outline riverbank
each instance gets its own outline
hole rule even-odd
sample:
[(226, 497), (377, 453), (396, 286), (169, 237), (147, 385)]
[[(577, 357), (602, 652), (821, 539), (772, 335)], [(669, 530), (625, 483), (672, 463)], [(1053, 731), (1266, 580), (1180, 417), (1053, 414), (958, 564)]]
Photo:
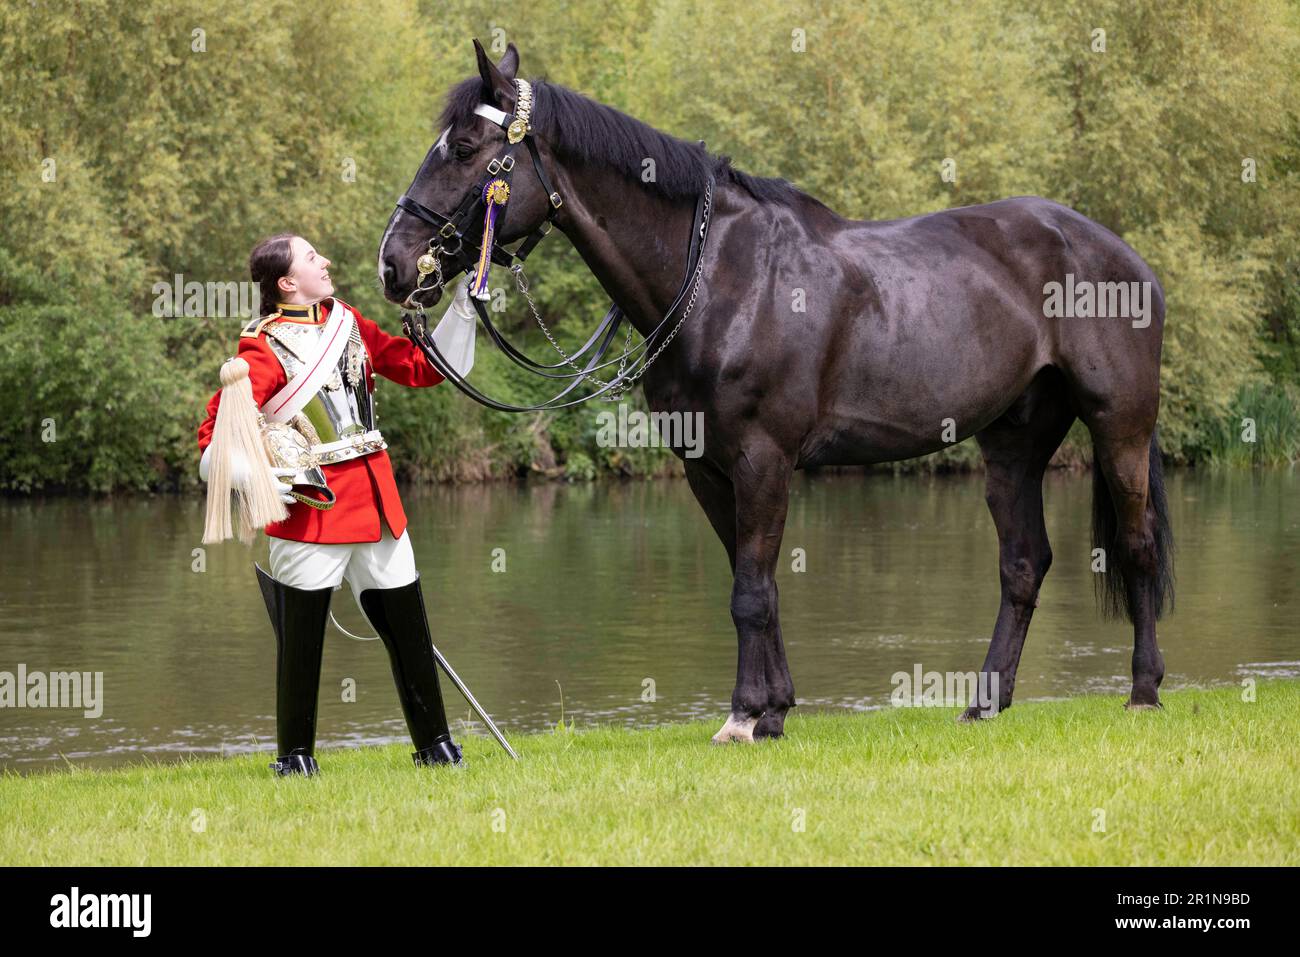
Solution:
[(511, 762), (490, 739), (468, 739), (464, 769), (416, 770), (402, 747), (323, 752), (319, 778), (276, 780), (266, 768), (267, 755), (101, 770), (0, 776), (0, 865), (617, 864), (866, 864), (1231, 865), (1300, 864), (1300, 752), (1300, 680), (1260, 683), (1251, 702), (1239, 687), (1165, 692), (1163, 712), (1127, 712), (1116, 695), (1021, 703), (993, 721), (959, 726), (955, 709), (887, 709), (870, 713), (792, 714), (784, 741), (720, 748), (709, 744), (718, 720), (640, 730), (563, 730), (514, 738), (521, 762)]
[[(407, 458), (401, 450), (392, 453), (395, 472), (402, 488), (437, 486), (539, 482), (583, 483), (686, 478), (682, 462), (668, 449), (658, 445), (635, 449), (599, 448), (591, 442), (575, 445), (567, 438), (561, 443), (540, 420), (520, 429), (511, 441), (517, 448), (502, 450), (500, 441), (475, 447), (476, 440), (461, 443), (454, 452)], [(1252, 471), (1273, 468), (1293, 468), (1300, 460), (1300, 422), (1298, 418), (1293, 433), (1261, 445), (1237, 441), (1224, 428), (1213, 444), (1193, 459), (1165, 457), (1165, 470)], [(0, 498), (34, 501), (67, 497), (102, 498), (106, 496), (176, 494), (187, 496), (203, 492), (197, 475), (184, 470), (174, 470), (141, 485), (116, 485), (93, 488), (80, 481), (10, 485), (0, 479)], [(806, 470), (809, 475), (895, 474), (920, 476), (981, 474), (985, 463), (973, 436), (946, 449), (915, 458), (864, 466), (823, 466)], [(1092, 447), (1085, 428), (1079, 422), (1048, 463), (1051, 471), (1091, 471)], [(1269, 437), (1289, 427), (1268, 423)]]

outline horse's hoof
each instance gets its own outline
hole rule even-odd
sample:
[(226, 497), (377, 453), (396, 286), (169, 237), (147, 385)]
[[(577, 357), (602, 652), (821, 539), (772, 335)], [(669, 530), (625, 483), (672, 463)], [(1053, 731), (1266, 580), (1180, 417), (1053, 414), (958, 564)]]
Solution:
[(785, 714), (781, 712), (766, 712), (758, 721), (753, 731), (753, 737), (755, 741), (781, 739), (784, 735)]
[(997, 711), (983, 709), (972, 706), (960, 713), (956, 718), (957, 723), (972, 723), (977, 721), (990, 719), (997, 716)]
[(727, 744), (732, 742), (749, 743), (754, 743), (753, 730), (758, 722), (758, 718), (737, 718), (732, 714), (721, 729), (711, 739), (714, 744)]
[(1156, 711), (1163, 710), (1163, 705), (1158, 700), (1154, 703), (1140, 702), (1135, 702), (1131, 699), (1125, 703), (1126, 710), (1135, 711)]

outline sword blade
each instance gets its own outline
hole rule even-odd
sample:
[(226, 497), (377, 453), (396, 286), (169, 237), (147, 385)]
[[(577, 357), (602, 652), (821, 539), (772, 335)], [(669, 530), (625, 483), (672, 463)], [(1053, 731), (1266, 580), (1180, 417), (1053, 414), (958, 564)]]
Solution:
[(437, 661), (454, 684), (487, 727), (496, 740), (511, 757), (517, 761), (519, 757), (502, 734), (490, 716), (481, 706), (435, 645), (433, 645), (432, 650)]

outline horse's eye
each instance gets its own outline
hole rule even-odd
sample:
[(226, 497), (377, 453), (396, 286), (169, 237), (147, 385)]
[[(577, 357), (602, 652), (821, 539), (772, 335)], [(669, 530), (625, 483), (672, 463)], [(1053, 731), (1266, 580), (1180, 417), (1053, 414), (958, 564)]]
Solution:
[(459, 161), (463, 161), (467, 160), (473, 156), (475, 151), (471, 146), (465, 143), (457, 143), (453, 148), (454, 157)]

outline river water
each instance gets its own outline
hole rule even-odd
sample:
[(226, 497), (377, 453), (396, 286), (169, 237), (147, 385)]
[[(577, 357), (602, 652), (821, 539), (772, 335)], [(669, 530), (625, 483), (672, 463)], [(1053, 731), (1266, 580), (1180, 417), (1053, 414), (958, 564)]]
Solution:
[[(726, 713), (735, 670), (735, 640), (728, 609), (730, 581), (725, 554), (682, 480), (629, 483), (498, 485), (409, 489), (404, 498), (436, 643), (506, 733), (553, 727), (558, 721), (643, 726)], [(99, 708), (0, 708), (0, 766), (23, 771), (254, 751), (274, 752), (274, 637), (252, 573), (254, 559), (266, 565), (267, 543), (199, 548), (203, 506), (198, 498), (155, 497), (114, 500), (0, 500), (1, 672), (101, 672)], [(998, 607), (996, 537), (978, 476), (799, 475), (794, 486), (778, 576), (784, 639), (802, 710), (887, 707), (896, 672), (979, 670)], [(1214, 473), (1174, 472), (1169, 477), (1170, 504), (1177, 541), (1178, 604), (1158, 632), (1167, 667), (1165, 689), (1300, 674), (1300, 480), (1294, 471)], [(1096, 615), (1090, 567), (1090, 477), (1056, 472), (1046, 479), (1047, 522), (1056, 557), (1029, 635), (1016, 687), (1017, 701), (1128, 690), (1132, 630)], [(407, 739), (383, 646), (347, 638), (329, 626), (323, 668), (318, 748), (349, 747)], [(363, 634), (369, 630), (346, 589), (335, 594), (334, 610), (344, 628)], [(444, 677), (454, 734), (483, 733)]]

